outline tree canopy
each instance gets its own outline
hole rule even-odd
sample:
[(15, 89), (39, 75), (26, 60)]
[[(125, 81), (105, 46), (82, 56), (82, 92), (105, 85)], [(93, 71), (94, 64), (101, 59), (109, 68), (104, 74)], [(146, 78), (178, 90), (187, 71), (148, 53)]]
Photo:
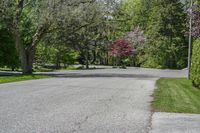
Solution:
[[(5, 59), (0, 61), (1, 66), (17, 67), (21, 67), (24, 74), (32, 73), (35, 65), (55, 64), (59, 68), (63, 64), (64, 66), (77, 63), (85, 65), (88, 69), (90, 64), (112, 65), (114, 61), (110, 50), (116, 44), (124, 44), (119, 46), (127, 47), (119, 53), (125, 52), (128, 48), (131, 52), (123, 59), (129, 61), (126, 65), (142, 67), (167, 68), (179, 69), (187, 67), (187, 54), (188, 48), (187, 44), (188, 32), (188, 21), (187, 12), (190, 4), (188, 0), (100, 0), (49, 0), (19, 0), (15, 1), (11, 0), (0, 0), (0, 33), (1, 52), (0, 56)], [(193, 14), (194, 23), (193, 34), (198, 38), (198, 15), (198, 9)], [(5, 53), (13, 53), (9, 57)], [(13, 63), (6, 62), (7, 59)], [(193, 8), (198, 8), (198, 4)]]

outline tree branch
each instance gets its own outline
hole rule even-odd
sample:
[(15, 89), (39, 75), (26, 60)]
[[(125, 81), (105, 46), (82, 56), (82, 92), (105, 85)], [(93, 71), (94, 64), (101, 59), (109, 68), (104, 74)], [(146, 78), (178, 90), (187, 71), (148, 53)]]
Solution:
[(24, 3), (23, 9), (24, 8), (29, 5), (34, 1), (32, 0), (28, 1), (25, 5)]

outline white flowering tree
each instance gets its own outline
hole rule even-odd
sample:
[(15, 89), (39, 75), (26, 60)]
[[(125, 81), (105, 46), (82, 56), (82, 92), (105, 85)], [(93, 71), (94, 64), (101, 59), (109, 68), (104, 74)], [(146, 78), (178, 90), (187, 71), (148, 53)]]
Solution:
[(144, 45), (146, 39), (145, 38), (144, 31), (140, 29), (142, 28), (139, 27), (134, 28), (132, 31), (131, 31), (124, 34), (124, 39), (126, 39), (132, 46), (134, 50), (134, 52), (136, 52), (138, 48), (142, 48)]
[(200, 4), (197, 4), (193, 6), (191, 11), (193, 12), (190, 12), (190, 14), (192, 17), (192, 35), (195, 39), (196, 38), (200, 37)]

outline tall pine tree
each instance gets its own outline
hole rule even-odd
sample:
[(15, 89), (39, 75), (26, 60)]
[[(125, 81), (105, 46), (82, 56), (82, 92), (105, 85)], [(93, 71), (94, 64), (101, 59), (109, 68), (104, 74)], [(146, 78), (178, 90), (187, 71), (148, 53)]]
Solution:
[(186, 67), (187, 59), (187, 41), (185, 35), (187, 27), (186, 26), (187, 21), (186, 23), (187, 18), (186, 17), (186, 13), (184, 10), (184, 5), (178, 0), (154, 0), (152, 3), (152, 7), (150, 15), (148, 22), (147, 33), (147, 42), (145, 50), (140, 60), (143, 65), (147, 67), (171, 68), (182, 68)]

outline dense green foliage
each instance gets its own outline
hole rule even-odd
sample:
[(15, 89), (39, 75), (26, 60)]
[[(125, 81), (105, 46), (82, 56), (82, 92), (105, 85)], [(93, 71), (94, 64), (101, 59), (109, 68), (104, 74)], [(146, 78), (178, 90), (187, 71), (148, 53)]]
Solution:
[(194, 41), (193, 46), (192, 59), (191, 72), (190, 77), (191, 75), (191, 80), (192, 80), (194, 85), (200, 88), (200, 39), (198, 39)]
[(48, 46), (48, 47), (41, 43), (37, 46), (36, 57), (36, 64), (39, 65), (44, 66), (50, 64), (56, 64), (55, 68), (60, 68), (62, 63), (66, 68), (69, 65), (77, 64), (79, 56), (79, 52), (69, 47), (59, 45), (55, 46)]
[(157, 89), (155, 90), (154, 99), (153, 103), (152, 104), (155, 111), (167, 112), (186, 113), (200, 113), (200, 90), (196, 88), (193, 87), (192, 82), (186, 79), (177, 79), (169, 78), (171, 79), (165, 78), (161, 78), (163, 79), (158, 80), (156, 86), (157, 84)]
[[(71, 0), (67, 1), (49, 0), (38, 1), (30, 0), (29, 2), (24, 0), (14, 1), (5, 0), (0, 2), (0, 36), (1, 51), (0, 56), (2, 57), (0, 61), (0, 66), (7, 66), (12, 68), (21, 66), (23, 73), (32, 73), (34, 65), (53, 65), (59, 69), (61, 65), (82, 64), (88, 68), (90, 64), (113, 65), (115, 61), (109, 54), (109, 47), (114, 41), (120, 38), (128, 39), (125, 37), (127, 33), (132, 33), (131, 37), (127, 38), (133, 42), (134, 53), (122, 61), (130, 66), (181, 69), (187, 67), (187, 38), (186, 34), (188, 29), (187, 26), (187, 11), (189, 0), (124, 0), (119, 2), (118, 0), (76, 0), (78, 1)], [(139, 35), (134, 30), (136, 29), (140, 29)], [(142, 44), (136, 43), (140, 42), (142, 35)], [(143, 44), (142, 47), (137, 46)]]
[(192, 47), (193, 45), (192, 49), (193, 47), (192, 53), (192, 57), (191, 66), (190, 77), (194, 85), (195, 86), (199, 88), (200, 88), (200, 37), (199, 39), (200, 35), (200, 31), (199, 33), (200, 29), (199, 30), (200, 22), (200, 1), (198, 0), (196, 0), (194, 5), (193, 8), (193, 12), (191, 13), (192, 27), (192, 36), (194, 41)]
[(1, 30), (0, 28), (0, 67), (6, 67), (4, 66), (11, 68), (12, 68), (13, 71), (14, 69), (19, 67), (19, 61), (17, 53), (15, 47), (13, 39), (11, 35), (7, 29), (6, 28), (2, 28)]
[(187, 17), (186, 6), (188, 5), (188, 1), (170, 0), (151, 0), (153, 1), (145, 0), (135, 0), (137, 1), (130, 0), (126, 0), (122, 2), (119, 11), (115, 15), (115, 19), (117, 22), (117, 34), (119, 38), (124, 32), (130, 31), (134, 28), (138, 26), (142, 28), (145, 34), (146, 38), (145, 44), (143, 49), (138, 50), (132, 59), (135, 66), (149, 67), (158, 68), (168, 68), (179, 69), (187, 67), (187, 36), (185, 36), (187, 31)]
[(144, 54), (140, 55), (140, 59), (142, 66), (148, 67), (165, 68), (182, 68), (186, 67), (187, 59), (187, 44), (186, 37), (184, 36), (186, 32), (186, 14), (183, 9), (183, 4), (178, 0), (157, 0), (159, 1), (154, 1), (153, 4), (151, 14), (149, 18), (148, 23), (146, 34), (147, 38), (146, 45), (144, 52)]

